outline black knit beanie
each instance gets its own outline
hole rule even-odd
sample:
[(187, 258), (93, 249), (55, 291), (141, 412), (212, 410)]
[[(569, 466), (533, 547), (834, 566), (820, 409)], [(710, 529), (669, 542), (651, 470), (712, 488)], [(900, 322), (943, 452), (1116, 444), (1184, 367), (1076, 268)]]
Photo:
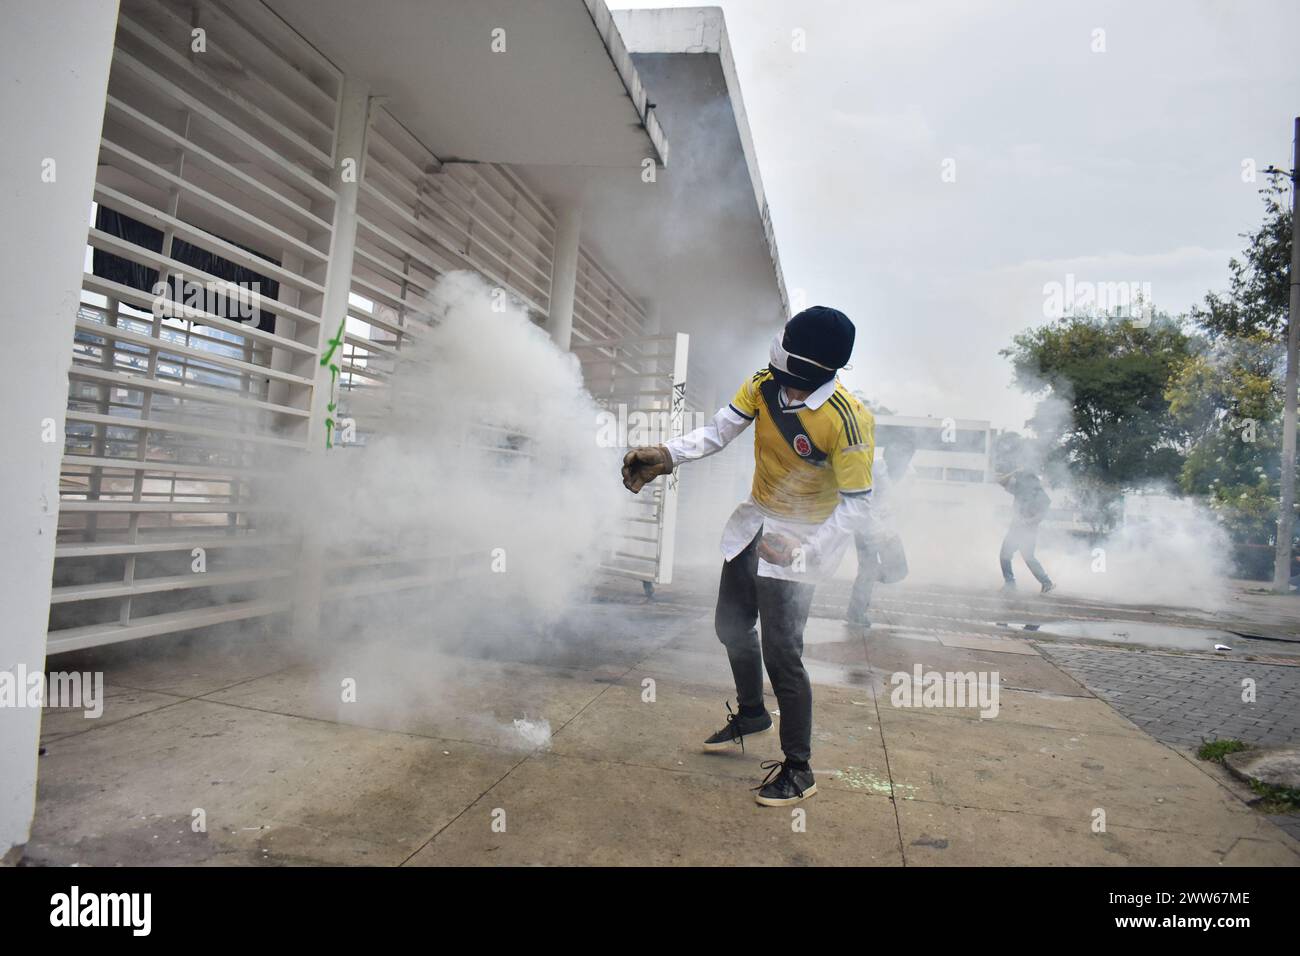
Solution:
[(773, 341), (769, 367), (778, 383), (784, 386), (811, 392), (833, 378), (837, 370), (849, 363), (855, 339), (855, 328), (846, 315), (838, 310), (822, 306), (813, 306), (795, 315), (786, 325), (779, 342)]

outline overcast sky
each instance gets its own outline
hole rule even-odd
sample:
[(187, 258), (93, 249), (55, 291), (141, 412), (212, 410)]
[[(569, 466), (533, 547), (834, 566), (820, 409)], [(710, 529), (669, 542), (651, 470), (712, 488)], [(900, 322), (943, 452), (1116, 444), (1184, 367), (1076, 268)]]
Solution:
[[(1243, 182), (1243, 161), (1290, 167), (1292, 118), (1300, 112), (1300, 4), (1292, 0), (1088, 0), (721, 0), (788, 286), (812, 304), (831, 304), (848, 312), (859, 330), (849, 385), (904, 414), (991, 419), (996, 427), (1020, 428), (1033, 403), (1010, 386), (1010, 364), (996, 353), (1020, 330), (1043, 321), (1046, 282), (1148, 282), (1157, 308), (1181, 315), (1210, 289), (1226, 288), (1228, 258), (1240, 250), (1238, 235), (1260, 222), (1259, 182)], [(699, 6), (691, 2), (610, 0), (610, 7)], [(794, 51), (794, 30), (802, 30), (807, 50)]]

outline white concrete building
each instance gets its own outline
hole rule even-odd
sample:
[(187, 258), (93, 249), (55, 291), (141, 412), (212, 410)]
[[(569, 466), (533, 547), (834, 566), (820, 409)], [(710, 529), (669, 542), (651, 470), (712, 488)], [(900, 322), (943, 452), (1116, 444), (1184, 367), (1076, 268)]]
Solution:
[(994, 480), (993, 469), (993, 441), (995, 434), (989, 421), (897, 415), (877, 415), (876, 420), (876, 440), (878, 455), (897, 436), (904, 437), (916, 450), (911, 464), (918, 478), (935, 481), (980, 483)]
[[(717, 407), (745, 371), (725, 345), (740, 336), (770, 337), (788, 314), (779, 259), (720, 10), (692, 9), (611, 14), (600, 0), (374, 0), (121, 0), (55, 0), (13, 6), (3, 37), (7, 281), (25, 294), (6, 298), (3, 327), (22, 347), (4, 380), (6, 456), (0, 470), (5, 546), (0, 581), (8, 620), (0, 636), (0, 671), (42, 670), (47, 654), (224, 624), (319, 616), (321, 563), (285, 564), (268, 508), (249, 488), (267, 454), (324, 455), (335, 436), (339, 389), (382, 385), (404, 340), (428, 321), (416, 305), (440, 274), (471, 268), (524, 303), (560, 346), (580, 354), (597, 397), (672, 411)], [(12, 862), (28, 835), (35, 789), (40, 709), (0, 708), (0, 854)], [(651, 529), (610, 569), (650, 582), (671, 574), (672, 494), (666, 491), (645, 505)], [(155, 314), (153, 284), (186, 282), (227, 293), (257, 282), (261, 297), (251, 318), (203, 296), (170, 315)], [(185, 572), (197, 548), (212, 565), (202, 577)], [(247, 597), (249, 584), (279, 580), (274, 596)], [(634, 388), (617, 368), (630, 369), (650, 386)]]

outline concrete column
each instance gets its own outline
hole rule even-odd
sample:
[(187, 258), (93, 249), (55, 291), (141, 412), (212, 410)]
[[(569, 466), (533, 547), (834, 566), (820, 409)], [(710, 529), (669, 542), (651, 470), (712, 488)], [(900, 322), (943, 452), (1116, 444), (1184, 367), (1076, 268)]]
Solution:
[(575, 204), (566, 204), (559, 211), (555, 238), (549, 314), (547, 322), (547, 330), (558, 346), (565, 351), (570, 350), (578, 263), (581, 219), (581, 208)]
[[(56, 15), (45, 3), (6, 4), (4, 30), (0, 32), (0, 114), (5, 117), (5, 135), (0, 138), (0, 169), (4, 169), (6, 225), (13, 232), (4, 244), (3, 283), (9, 294), (0, 298), (0, 327), (10, 331), (21, 352), (0, 377), (0, 447), (0, 602), (5, 618), (0, 630), (0, 672), (43, 672), (58, 508), (69, 371), (118, 5), (116, 0), (62, 0)], [(0, 862), (15, 863), (28, 839), (34, 810), (41, 712), (38, 707), (0, 706)], [(27, 704), (27, 686), (21, 685), (17, 704)]]
[[(342, 366), (343, 339), (355, 253), (358, 195), (363, 172), (371, 100), (368, 87), (352, 75), (344, 78), (334, 152), (335, 163), (330, 185), (337, 191), (328, 263), (323, 280), (324, 292), (310, 416), (307, 432), (309, 456), (318, 457), (328, 453), (338, 415), (337, 369)], [(293, 637), (312, 642), (319, 633), (324, 579), (324, 548), (318, 526), (310, 524), (302, 529), (302, 547), (295, 584), (293, 608)]]
[(336, 377), (329, 365), (340, 366), (342, 362), (342, 336), (345, 325), (355, 252), (358, 195), (363, 172), (370, 104), (369, 89), (354, 76), (345, 76), (340, 102), (340, 117), (336, 133), (335, 164), (330, 184), (337, 193), (329, 258), (324, 284), (325, 288), (320, 331), (319, 352), (322, 362), (317, 364), (311, 409), (312, 413), (308, 432), (309, 448), (315, 453), (326, 447), (330, 420), (337, 418), (336, 409), (331, 408), (337, 400)]

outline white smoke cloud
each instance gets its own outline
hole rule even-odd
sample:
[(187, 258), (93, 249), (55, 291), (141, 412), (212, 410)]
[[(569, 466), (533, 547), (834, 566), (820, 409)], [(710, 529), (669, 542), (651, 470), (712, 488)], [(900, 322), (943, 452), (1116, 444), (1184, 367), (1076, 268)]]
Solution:
[(496, 639), (530, 641), (568, 608), (593, 576), (621, 502), (617, 451), (596, 445), (597, 407), (585, 390), (577, 358), (558, 349), (521, 307), (471, 273), (453, 273), (441, 279), (421, 309), (436, 320), (403, 345), (393, 374), (385, 385), (344, 395), (342, 415), (355, 421), (360, 447), (340, 447), (301, 467), (286, 484), (293, 496), (285, 504), (297, 526), (320, 540), (330, 568), (326, 596), (372, 591), (335, 601), (324, 623), (332, 638), (428, 640), (440, 647), (473, 650), (474, 633), (494, 634)]

